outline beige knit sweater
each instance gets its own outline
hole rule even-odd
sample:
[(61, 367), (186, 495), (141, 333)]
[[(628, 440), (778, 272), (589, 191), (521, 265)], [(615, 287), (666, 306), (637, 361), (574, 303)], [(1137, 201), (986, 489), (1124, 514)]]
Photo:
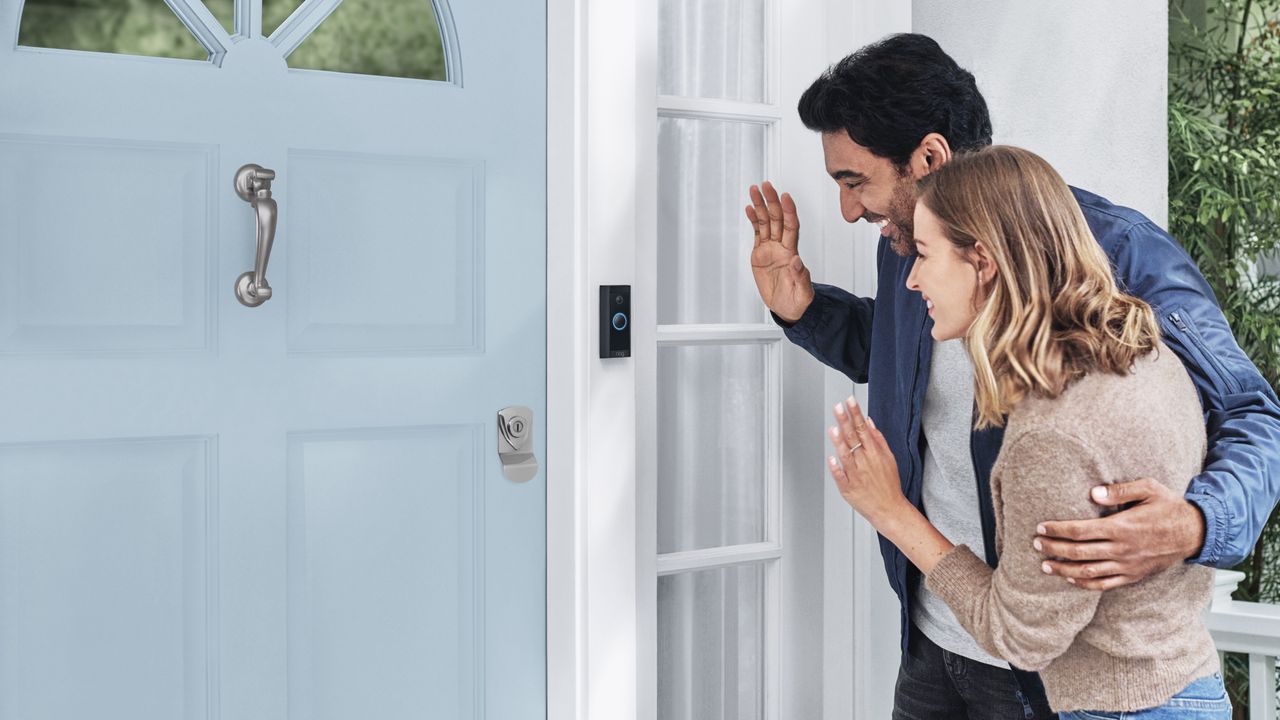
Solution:
[(1051, 706), (1058, 711), (1085, 710), (1129, 711), (1161, 705), (1191, 681), (1217, 671), (1219, 658), (1201, 616), (1212, 591), (1213, 570), (1202, 566), (1181, 563), (1135, 584), (1104, 591), (1088, 591), (1041, 571), (1042, 556), (1032, 546), (1038, 522), (1091, 518), (1105, 513), (1088, 498), (1093, 485), (1151, 477), (1181, 493), (1201, 470), (1206, 448), (1204, 422), (1197, 394), (1178, 357), (1162, 343), (1124, 376), (1094, 372), (1072, 385), (1058, 399), (1027, 398), (1012, 411), (991, 480), (999, 567), (994, 571), (962, 544), (946, 555), (926, 578), (929, 589), (946, 601), (960, 622), (986, 650), (1020, 668), (1040, 672)]

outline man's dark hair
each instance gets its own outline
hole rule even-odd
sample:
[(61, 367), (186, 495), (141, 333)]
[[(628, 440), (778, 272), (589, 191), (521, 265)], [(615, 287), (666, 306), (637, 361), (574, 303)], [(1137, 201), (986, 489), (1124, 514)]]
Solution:
[(900, 168), (905, 165), (923, 137), (934, 131), (944, 136), (954, 151), (976, 150), (991, 144), (992, 129), (987, 107), (971, 73), (960, 67), (933, 39), (921, 34), (896, 34), (859, 50), (827, 69), (802, 95), (798, 108), (802, 122), (810, 129), (821, 132), (845, 131), (852, 140), (878, 156), (887, 158)]

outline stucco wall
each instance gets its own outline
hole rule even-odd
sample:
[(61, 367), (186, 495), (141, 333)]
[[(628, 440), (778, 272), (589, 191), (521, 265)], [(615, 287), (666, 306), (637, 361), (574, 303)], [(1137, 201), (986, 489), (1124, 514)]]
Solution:
[(1166, 137), (1167, 77), (1167, 9), (1166, 0), (1078, 0), (1052, 3), (1021, 0), (912, 0), (913, 30), (931, 36), (964, 67), (973, 72), (991, 110), (995, 142), (1025, 146), (1050, 160), (1068, 182), (1138, 209), (1163, 226), (1167, 217), (1167, 160)]

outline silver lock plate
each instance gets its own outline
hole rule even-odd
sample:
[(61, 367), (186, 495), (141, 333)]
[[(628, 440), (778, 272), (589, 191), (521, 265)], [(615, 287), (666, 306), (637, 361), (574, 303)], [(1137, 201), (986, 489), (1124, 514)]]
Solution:
[(532, 479), (538, 471), (538, 463), (533, 452), (533, 414), (530, 408), (522, 406), (512, 406), (500, 410), (497, 417), (498, 431), (498, 452), (505, 477), (514, 482), (525, 482)]

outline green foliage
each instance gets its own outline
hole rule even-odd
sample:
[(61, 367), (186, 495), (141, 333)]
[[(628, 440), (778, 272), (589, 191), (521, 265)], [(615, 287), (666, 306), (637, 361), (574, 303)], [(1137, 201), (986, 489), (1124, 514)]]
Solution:
[(264, 34), (269, 36), (288, 18), (290, 14), (303, 4), (304, 0), (262, 0), (262, 10)]
[(332, 70), (336, 71), (409, 78), (445, 80), (446, 76), (441, 36), (431, 3), (427, 0), (419, 0), (392, 2), (388, 0), (344, 0), (335, 11), (288, 59), (290, 67)]
[(209, 54), (183, 25), (162, 0), (27, 0), (23, 7), (19, 33), (19, 43), (31, 47), (60, 48), (125, 54), (205, 60)]
[[(1173, 21), (1169, 61), (1169, 147), (1170, 229), (1192, 255), (1210, 283), (1239, 342), (1273, 386), (1280, 386), (1280, 281), (1267, 266), (1280, 248), (1280, 49), (1280, 0), (1218, 0), (1203, 8), (1198, 17), (1187, 12), (1187, 0), (1171, 0), (1170, 14)], [(1248, 600), (1280, 601), (1280, 581), (1262, 577), (1269, 544), (1261, 541), (1243, 569), (1251, 576), (1241, 589)]]
[[(1280, 253), (1280, 0), (1170, 0), (1169, 103), (1169, 229), (1195, 259), (1217, 296), (1237, 340), (1274, 388), (1280, 389), (1280, 279), (1275, 275)], [(1237, 568), (1247, 573), (1235, 599), (1280, 603), (1280, 524), (1275, 510), (1250, 556)], [(1223, 670), (1238, 718), (1248, 717), (1248, 657), (1228, 654)]]

